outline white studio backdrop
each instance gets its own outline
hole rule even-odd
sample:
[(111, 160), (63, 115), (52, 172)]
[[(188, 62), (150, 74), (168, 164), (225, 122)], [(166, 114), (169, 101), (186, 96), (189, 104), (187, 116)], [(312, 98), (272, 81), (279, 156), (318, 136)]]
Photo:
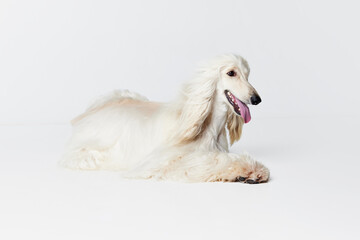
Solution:
[(337, 117), (358, 115), (358, 109), (360, 36), (359, 27), (360, 17), (358, 13), (359, 5), (357, 1), (245, 1), (234, 0), (212, 1), (173, 1), (157, 0), (151, 1), (75, 0), (48, 1), (44, 0), (0, 0), (0, 124), (26, 124), (65, 123), (85, 109), (91, 100), (114, 89), (129, 89), (140, 93), (156, 101), (169, 101), (175, 97), (182, 82), (190, 78), (198, 62), (222, 53), (237, 53), (243, 55), (249, 62), (251, 69), (250, 80), (263, 98), (263, 103), (251, 109), (254, 117), (271, 117), (332, 116)]
[[(195, 239), (230, 239), (235, 237), (254, 240), (259, 239), (293, 240), (302, 239), (359, 239), (360, 194), (358, 140), (359, 136), (360, 28), (360, 1), (280, 0), (186, 0), (176, 1), (154, 0), (0, 0), (0, 154), (0, 239)], [(199, 62), (223, 53), (239, 53), (247, 59), (251, 68), (250, 81), (261, 95), (263, 102), (256, 106), (250, 106), (252, 120), (245, 128), (242, 140), (231, 147), (231, 152), (241, 153), (245, 150), (271, 170), (270, 183), (257, 185), (212, 183), (187, 184), (168, 182), (139, 181), (122, 179), (119, 173), (106, 171), (67, 171), (56, 166), (71, 133), (70, 120), (83, 111), (93, 99), (114, 89), (129, 89), (140, 93), (155, 101), (169, 101), (176, 97), (182, 82), (190, 79)]]

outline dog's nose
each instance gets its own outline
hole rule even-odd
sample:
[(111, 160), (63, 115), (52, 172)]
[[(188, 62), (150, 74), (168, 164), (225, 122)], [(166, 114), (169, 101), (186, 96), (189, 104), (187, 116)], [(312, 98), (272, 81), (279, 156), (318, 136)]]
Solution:
[(261, 100), (260, 96), (256, 95), (253, 95), (250, 99), (252, 105), (256, 105), (260, 103), (261, 101)]

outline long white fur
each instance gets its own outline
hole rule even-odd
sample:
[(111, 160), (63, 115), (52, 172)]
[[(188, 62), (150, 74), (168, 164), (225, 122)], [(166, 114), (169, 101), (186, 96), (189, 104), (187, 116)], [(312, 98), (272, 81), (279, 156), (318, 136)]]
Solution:
[[(239, 177), (257, 182), (266, 182), (269, 177), (268, 169), (248, 156), (228, 153), (228, 144), (226, 126), (232, 143), (240, 138), (243, 122), (242, 116), (235, 114), (223, 91), (228, 88), (238, 99), (249, 104), (251, 94), (257, 91), (248, 83), (249, 68), (247, 63), (242, 57), (229, 54), (216, 57), (200, 68), (195, 78), (185, 83), (178, 98), (169, 103), (155, 103), (140, 95), (126, 90), (114, 92), (101, 98), (94, 103), (82, 114), (73, 120), (73, 134), (67, 146), (66, 151), (60, 163), (65, 167), (92, 170), (101, 169), (122, 171), (126, 177), (137, 178), (150, 178), (192, 182), (211, 181), (237, 181)], [(231, 78), (225, 73), (230, 70), (234, 70), (238, 73), (236, 78)]]

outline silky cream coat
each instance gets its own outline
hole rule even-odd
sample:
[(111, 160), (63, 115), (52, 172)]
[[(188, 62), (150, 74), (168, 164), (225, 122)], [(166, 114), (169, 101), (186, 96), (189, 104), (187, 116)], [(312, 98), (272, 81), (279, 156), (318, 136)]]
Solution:
[[(257, 92), (248, 81), (249, 71), (248, 64), (242, 57), (228, 54), (216, 57), (201, 67), (194, 78), (184, 84), (178, 97), (171, 103), (160, 103), (152, 102), (140, 95), (126, 90), (116, 91), (97, 100), (87, 110), (72, 121), (73, 127), (73, 134), (66, 148), (65, 154), (60, 162), (62, 166), (75, 169), (94, 170), (100, 169), (121, 171), (125, 177), (134, 178), (149, 178), (191, 182), (218, 181), (243, 181), (249, 183), (267, 182), (270, 173), (267, 168), (247, 155), (239, 155), (228, 152), (229, 148), (227, 133), (231, 144), (240, 139), (244, 122), (241, 116), (237, 115), (225, 96), (224, 91), (229, 90), (244, 103), (250, 103), (250, 96)], [(235, 71), (237, 76), (231, 77), (225, 73), (229, 71)]]

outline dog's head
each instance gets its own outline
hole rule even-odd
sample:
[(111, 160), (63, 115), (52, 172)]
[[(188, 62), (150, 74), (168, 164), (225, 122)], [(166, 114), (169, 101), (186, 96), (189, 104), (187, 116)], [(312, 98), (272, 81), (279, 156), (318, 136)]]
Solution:
[(242, 117), (245, 123), (248, 123), (251, 119), (250, 111), (247, 105), (249, 104), (256, 105), (260, 103), (261, 99), (259, 95), (253, 86), (248, 82), (248, 78), (250, 71), (248, 64), (245, 59), (239, 56), (233, 55), (223, 55), (219, 60), (221, 63), (221, 67), (219, 67), (219, 79), (217, 85), (217, 89), (221, 94), (221, 100), (226, 103), (231, 110), (236, 114)]
[[(230, 134), (231, 144), (240, 139), (243, 122), (248, 123), (251, 118), (249, 109), (246, 104), (259, 104), (261, 100), (258, 94), (248, 81), (249, 72), (250, 72), (247, 62), (241, 57), (236, 55), (226, 54), (215, 58), (206, 63), (200, 68), (196, 77), (184, 85), (181, 96), (181, 100), (179, 106), (179, 124), (175, 135), (178, 136), (179, 142), (186, 142), (194, 140), (206, 127), (206, 122), (212, 114), (221, 105), (227, 106), (227, 125)], [(221, 112), (225, 109), (221, 107)]]

